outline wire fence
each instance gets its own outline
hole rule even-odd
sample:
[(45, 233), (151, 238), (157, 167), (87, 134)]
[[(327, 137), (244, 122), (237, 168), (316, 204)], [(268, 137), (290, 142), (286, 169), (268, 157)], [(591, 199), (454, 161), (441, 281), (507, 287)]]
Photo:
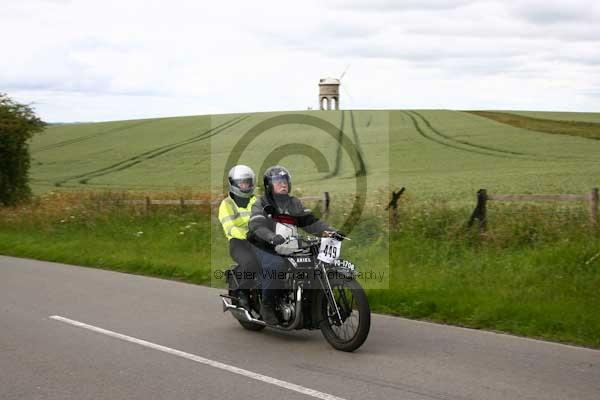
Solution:
[(476, 220), (480, 229), (485, 230), (487, 226), (488, 201), (517, 202), (583, 202), (587, 203), (588, 213), (588, 221), (591, 226), (598, 226), (599, 188), (593, 188), (588, 194), (555, 194), (551, 195), (545, 194), (491, 194), (485, 189), (480, 189), (477, 193), (477, 203), (469, 220), (468, 225), (470, 227), (474, 225)]
[[(127, 199), (117, 198), (106, 200), (101, 200), (101, 203), (114, 205), (117, 206), (125, 205), (130, 206), (143, 206), (146, 212), (150, 212), (153, 206), (179, 206), (182, 210), (189, 206), (208, 206), (213, 207), (219, 205), (225, 197), (221, 197), (214, 199), (186, 199), (182, 197), (178, 199), (153, 199), (147, 196), (143, 199)], [(328, 192), (324, 192), (321, 196), (308, 196), (298, 197), (302, 201), (316, 201), (320, 207), (321, 213), (328, 213), (330, 210), (330, 197)]]

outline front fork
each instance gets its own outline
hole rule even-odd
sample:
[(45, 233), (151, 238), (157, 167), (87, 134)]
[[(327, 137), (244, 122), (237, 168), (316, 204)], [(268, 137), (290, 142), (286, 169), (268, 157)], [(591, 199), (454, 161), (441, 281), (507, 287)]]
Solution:
[(319, 262), (319, 266), (323, 274), (323, 278), (321, 283), (323, 284), (324, 290), (328, 300), (329, 304), (333, 306), (335, 310), (334, 319), (335, 317), (334, 323), (338, 326), (342, 325), (343, 321), (340, 313), (339, 308), (335, 299), (331, 285), (323, 262)]

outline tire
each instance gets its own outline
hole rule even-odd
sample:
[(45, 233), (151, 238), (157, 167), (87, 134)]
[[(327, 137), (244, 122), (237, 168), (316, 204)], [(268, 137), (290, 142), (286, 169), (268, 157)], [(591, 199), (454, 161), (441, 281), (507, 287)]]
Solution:
[(248, 330), (253, 331), (260, 331), (262, 330), (267, 326), (258, 324), (251, 322), (238, 320), (241, 326)]
[[(329, 315), (333, 315), (334, 309), (330, 306), (324, 291), (318, 297), (317, 309), (319, 313), (320, 327), (322, 334), (331, 346), (340, 351), (352, 352), (359, 348), (365, 341), (368, 335), (370, 328), (371, 315), (367, 297), (365, 292), (358, 282), (354, 281), (338, 281), (332, 280), (330, 283), (337, 303), (344, 320), (344, 325), (338, 328), (333, 322)], [(342, 337), (342, 333), (348, 332), (350, 335)], [(359, 326), (354, 327), (357, 316), (358, 319), (357, 324)], [(349, 294), (352, 294), (353, 300), (349, 300)], [(349, 325), (348, 330), (343, 326), (347, 324)], [(350, 331), (350, 327), (354, 328), (354, 332)], [(351, 308), (350, 314), (348, 315), (349, 308)]]

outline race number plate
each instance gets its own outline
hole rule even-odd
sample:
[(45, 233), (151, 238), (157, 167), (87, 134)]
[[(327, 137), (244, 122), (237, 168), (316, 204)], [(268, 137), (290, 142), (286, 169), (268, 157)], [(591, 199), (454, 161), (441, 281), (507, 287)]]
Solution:
[(322, 238), (321, 241), (320, 248), (318, 256), (318, 259), (326, 263), (331, 263), (335, 260), (339, 258), (341, 254), (341, 241), (331, 238)]

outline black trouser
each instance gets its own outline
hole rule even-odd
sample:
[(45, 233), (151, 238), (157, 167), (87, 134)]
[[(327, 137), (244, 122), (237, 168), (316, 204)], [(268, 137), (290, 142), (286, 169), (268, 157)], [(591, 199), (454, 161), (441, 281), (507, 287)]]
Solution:
[(229, 242), (230, 255), (232, 258), (239, 266), (236, 271), (236, 278), (239, 283), (239, 289), (249, 289), (256, 286), (256, 282), (260, 279), (261, 268), (257, 260), (254, 247), (246, 240), (242, 240), (233, 238)]

